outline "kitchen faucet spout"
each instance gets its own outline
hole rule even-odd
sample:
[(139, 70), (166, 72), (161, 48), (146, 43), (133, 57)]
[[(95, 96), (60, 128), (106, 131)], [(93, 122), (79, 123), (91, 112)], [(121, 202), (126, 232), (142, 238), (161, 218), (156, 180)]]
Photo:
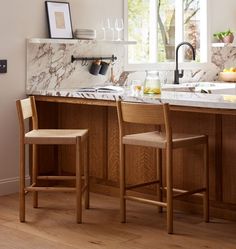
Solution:
[(182, 78), (184, 74), (184, 72), (182, 69), (180, 73), (179, 71), (178, 66), (178, 53), (179, 49), (182, 45), (186, 45), (190, 47), (192, 51), (192, 57), (194, 61), (195, 59), (195, 51), (192, 45), (193, 44), (191, 44), (188, 42), (181, 42), (181, 43), (177, 45), (176, 50), (176, 67), (174, 73), (174, 84), (179, 84), (179, 78)]

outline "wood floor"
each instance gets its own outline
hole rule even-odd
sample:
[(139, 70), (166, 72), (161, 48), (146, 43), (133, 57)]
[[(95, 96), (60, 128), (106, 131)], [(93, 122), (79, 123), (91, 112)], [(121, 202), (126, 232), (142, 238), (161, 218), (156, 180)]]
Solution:
[(204, 223), (201, 216), (191, 215), (187, 215), (179, 212), (175, 212), (174, 235), (166, 234), (165, 213), (159, 214), (156, 207), (149, 206), (138, 203), (134, 203), (128, 202), (128, 223), (124, 224), (119, 224), (119, 200), (116, 198), (95, 194), (91, 194), (91, 209), (83, 212), (84, 224), (75, 224), (75, 208), (74, 197), (72, 193), (49, 193), (40, 193), (40, 208), (33, 210), (31, 196), (27, 196), (27, 213), (26, 218), (27, 222), (23, 224), (18, 221), (18, 194), (0, 197), (0, 249), (72, 249), (76, 248), (81, 249), (98, 249), (102, 248), (113, 249), (164, 249), (168, 248), (172, 249), (176, 248), (197, 249), (205, 248), (220, 249), (236, 249), (236, 223), (217, 219), (212, 219), (210, 223)]

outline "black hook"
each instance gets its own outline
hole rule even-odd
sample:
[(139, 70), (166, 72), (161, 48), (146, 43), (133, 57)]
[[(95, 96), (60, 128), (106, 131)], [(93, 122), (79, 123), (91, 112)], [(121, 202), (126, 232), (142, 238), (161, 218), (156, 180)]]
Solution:
[(81, 66), (84, 66), (84, 59), (82, 59), (81, 62)]
[(82, 59), (81, 65), (83, 66), (87, 66), (88, 64), (88, 62), (87, 57), (86, 57)]

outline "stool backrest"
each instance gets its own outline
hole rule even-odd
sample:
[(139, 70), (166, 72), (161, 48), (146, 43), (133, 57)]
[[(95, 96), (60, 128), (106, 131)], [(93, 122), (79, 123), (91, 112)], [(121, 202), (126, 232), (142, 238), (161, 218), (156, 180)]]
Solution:
[(21, 136), (22, 135), (25, 133), (25, 120), (29, 118), (33, 119), (32, 120), (32, 128), (34, 129), (38, 129), (38, 120), (36, 108), (35, 100), (33, 96), (30, 97), (22, 100), (17, 100), (16, 103), (17, 110), (19, 122)]
[(167, 140), (171, 141), (172, 139), (172, 134), (170, 120), (169, 104), (168, 103), (160, 104), (154, 104), (127, 102), (123, 102), (119, 100), (117, 102), (117, 107), (119, 124), (120, 136), (124, 136), (124, 124), (125, 122), (130, 123), (142, 124), (153, 125), (162, 125), (166, 128), (165, 129)]

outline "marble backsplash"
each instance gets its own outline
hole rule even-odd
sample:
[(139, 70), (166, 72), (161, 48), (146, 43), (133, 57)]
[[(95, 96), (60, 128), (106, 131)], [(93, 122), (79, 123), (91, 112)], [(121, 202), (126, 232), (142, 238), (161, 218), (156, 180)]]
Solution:
[(222, 71), (225, 68), (236, 67), (236, 46), (233, 46), (231, 44), (221, 47), (213, 47), (212, 50), (212, 57), (211, 59), (213, 64), (220, 70), (218, 71)]
[[(109, 84), (111, 79), (111, 67), (113, 67), (114, 76), (114, 80), (121, 84), (136, 79), (144, 80), (145, 76), (145, 71), (141, 72), (124, 72), (125, 45), (117, 43), (109, 42), (86, 41), (86, 40), (58, 42), (48, 42), (51, 40), (43, 41), (44, 40), (39, 41), (29, 40), (27, 43), (27, 75), (26, 90), (28, 94), (38, 90), (49, 90), (72, 89), (97, 85), (101, 85), (107, 83)], [(224, 67), (231, 67), (236, 65), (236, 47), (228, 46), (224, 47), (212, 47), (212, 62), (203, 69), (185, 70), (184, 76), (180, 81), (180, 83), (188, 82), (211, 81), (218, 80), (218, 74)], [(95, 76), (89, 73), (90, 62), (86, 65), (82, 65), (81, 61), (76, 61), (71, 64), (71, 56), (80, 57), (109, 57), (114, 54), (118, 59), (110, 68), (105, 76), (101, 75)], [(169, 83), (173, 82), (173, 71), (167, 70), (163, 70), (159, 72), (161, 82), (165, 83)]]
[[(26, 87), (27, 93), (31, 93), (36, 90), (65, 89), (69, 89), (89, 86), (94, 85), (100, 85), (110, 81), (111, 75), (111, 69), (113, 66), (113, 69), (115, 80), (119, 80), (116, 77), (121, 75), (124, 70), (123, 62), (124, 60), (124, 46), (110, 42), (105, 44), (101, 42), (81, 40), (74, 42), (69, 42), (65, 41), (64, 43), (53, 42), (51, 43), (42, 41), (36, 42), (29, 40), (27, 43), (27, 80)], [(89, 73), (89, 68), (92, 62), (88, 61), (86, 65), (82, 65), (86, 62), (78, 61), (71, 62), (71, 56), (78, 57), (110, 57), (114, 54), (117, 58), (114, 64), (107, 59), (106, 62), (110, 63), (109, 69), (106, 75), (97, 75), (95, 76)]]

